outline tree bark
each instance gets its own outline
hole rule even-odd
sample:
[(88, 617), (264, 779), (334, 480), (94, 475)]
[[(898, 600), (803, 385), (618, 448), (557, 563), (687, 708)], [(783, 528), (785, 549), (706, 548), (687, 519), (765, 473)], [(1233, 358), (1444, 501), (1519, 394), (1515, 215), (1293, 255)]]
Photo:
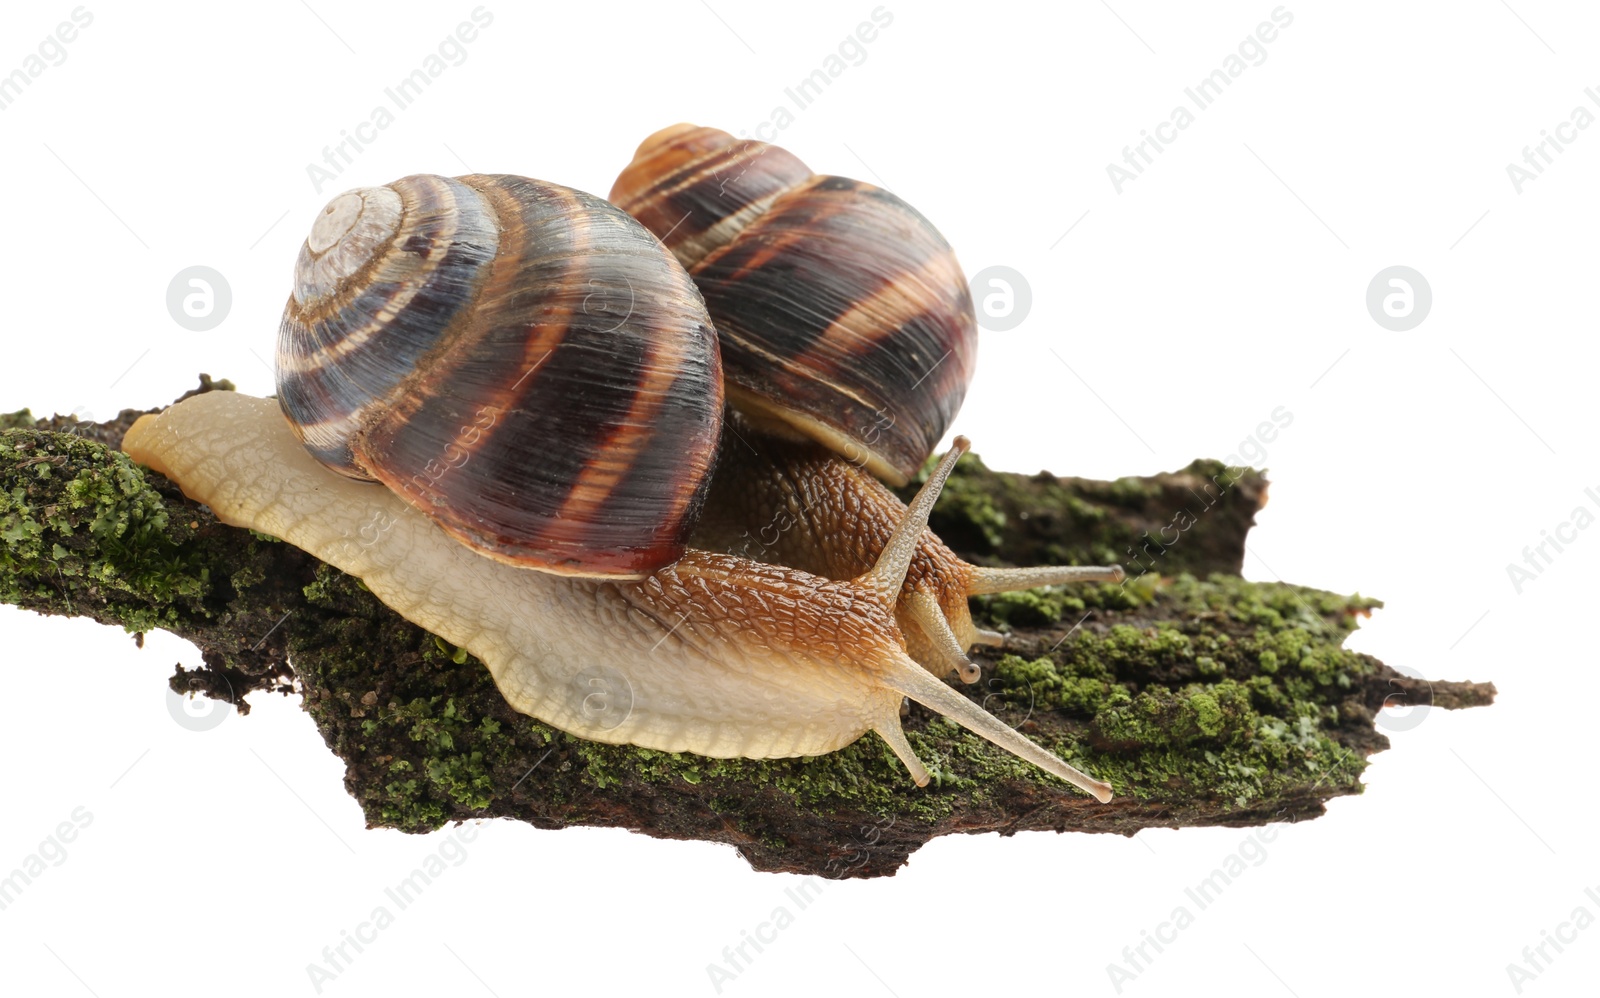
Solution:
[[(511, 817), (548, 830), (580, 825), (629, 828), (652, 836), (729, 842), (755, 869), (851, 878), (889, 875), (937, 834), (1054, 829), (1132, 834), (1144, 827), (1257, 824), (1318, 816), (1329, 798), (1359, 792), (1367, 756), (1389, 746), (1374, 720), (1384, 703), (1457, 708), (1491, 703), (1491, 683), (1419, 681), (1342, 647), (1344, 638), (1378, 601), (1238, 578), (1245, 536), (1267, 495), (1264, 476), (1202, 460), (1171, 474), (1106, 482), (991, 472), (973, 458), (962, 462), (935, 514), (932, 527), (965, 558), (985, 564), (1122, 563), (1134, 577), (1126, 584), (975, 598), (979, 624), (1010, 631), (1005, 649), (977, 649), (984, 679), (962, 691), (1117, 791), (1110, 805), (1100, 804), (914, 704), (905, 729), (936, 780), (918, 790), (884, 744), (870, 733), (842, 751), (808, 760), (720, 760), (587, 742), (510, 710), (480, 663), (388, 611), (357, 581), (282, 542), (221, 524), (164, 480), (114, 450), (137, 411), (99, 425), (32, 417), (25, 411), (0, 418), (0, 600), (43, 613), (83, 616), (141, 633), (162, 627), (198, 645), (205, 665), (170, 678), (173, 690), (226, 700), (247, 715), (251, 692), (299, 693), (328, 745), (347, 765), (346, 784), (373, 826), (421, 832), (473, 817)], [(232, 388), (203, 377), (200, 391)]]

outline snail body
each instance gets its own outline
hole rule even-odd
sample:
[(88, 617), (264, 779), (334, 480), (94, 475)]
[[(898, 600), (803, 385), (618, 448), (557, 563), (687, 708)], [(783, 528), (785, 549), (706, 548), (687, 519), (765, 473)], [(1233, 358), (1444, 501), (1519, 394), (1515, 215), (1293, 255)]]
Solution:
[[(1112, 788), (1082, 774), (927, 673), (906, 654), (892, 611), (917, 535), (964, 442), (946, 457), (873, 570), (853, 580), (827, 580), (800, 570), (691, 549), (674, 564), (635, 581), (580, 578), (519, 568), (475, 552), (398, 494), (340, 476), (313, 458), (283, 418), (277, 402), (226, 392), (201, 394), (134, 423), (122, 446), (137, 461), (177, 482), (191, 499), (208, 504), (220, 521), (280, 537), (361, 580), (378, 598), (405, 618), (479, 657), (512, 707), (583, 738), (719, 757), (773, 758), (823, 754), (847, 745), (869, 730), (879, 732), (921, 786), (930, 778), (903, 735), (898, 714), (902, 696), (911, 697), (1106, 802)], [(596, 666), (616, 677), (621, 689), (593, 684)], [(595, 694), (626, 697), (628, 710), (617, 712)]]
[[(966, 442), (959, 438), (908, 509), (876, 482), (869, 487), (822, 473), (846, 507), (869, 494), (872, 527), (852, 562), (837, 549), (803, 567), (688, 546), (702, 515), (722, 423), (721, 347), (694, 280), (636, 220), (604, 201), (564, 187), (512, 176), (419, 177), (339, 195), (319, 215), (298, 261), (279, 341), (278, 401), (219, 392), (196, 397), (139, 421), (123, 445), (138, 460), (174, 480), (221, 519), (294, 544), (361, 580), (398, 614), (478, 656), (511, 706), (581, 737), (663, 750), (761, 758), (820, 755), (876, 730), (916, 780), (929, 777), (900, 728), (903, 696), (932, 709), (1105, 801), (1111, 790), (1028, 740), (930, 674), (966, 659), (938, 609), (929, 611), (927, 593), (913, 588), (908, 603), (927, 626), (923, 639), (902, 627), (908, 568), (930, 557), (926, 518)], [(905, 336), (868, 335), (872, 349), (915, 356), (928, 348), (927, 334), (947, 328), (911, 312)], [(865, 384), (813, 369), (825, 384), (806, 403)], [(804, 414), (783, 424), (793, 432), (824, 422)], [(850, 419), (816, 435), (837, 446)], [(938, 417), (916, 422), (934, 440), (944, 431)], [(908, 458), (904, 436), (878, 454)], [(787, 402), (753, 406), (755, 418), (769, 417)], [(717, 515), (744, 517), (750, 512), (728, 503)]]

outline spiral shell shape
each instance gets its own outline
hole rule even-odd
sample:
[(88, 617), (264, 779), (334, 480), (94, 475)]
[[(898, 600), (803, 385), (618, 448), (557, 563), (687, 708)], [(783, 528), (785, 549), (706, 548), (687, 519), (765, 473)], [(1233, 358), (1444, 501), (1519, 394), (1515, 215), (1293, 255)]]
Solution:
[(948, 243), (918, 211), (888, 191), (848, 178), (816, 175), (790, 152), (762, 142), (741, 140), (716, 129), (680, 124), (647, 137), (613, 187), (610, 200), (642, 221), (684, 264), (701, 290), (720, 337), (729, 402), (770, 425), (776, 422), (821, 442), (894, 484), (904, 484), (935, 448), (961, 405), (976, 362), (977, 326), (965, 277)]
[(324, 464), (349, 477), (382, 482), (466, 545), (502, 562), (562, 574), (635, 579), (677, 559), (703, 500), (720, 428), (724, 392), (715, 333), (699, 292), (670, 254), (630, 216), (592, 195), (541, 181), (506, 175), (451, 177), (421, 175), (341, 194), (324, 207), (300, 252), (277, 346), (279, 404), (303, 443)]

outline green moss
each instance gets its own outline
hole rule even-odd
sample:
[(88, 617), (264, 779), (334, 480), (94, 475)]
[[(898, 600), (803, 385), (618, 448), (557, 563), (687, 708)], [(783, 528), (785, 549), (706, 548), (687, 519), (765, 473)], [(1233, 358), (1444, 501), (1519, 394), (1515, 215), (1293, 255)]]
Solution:
[[(714, 759), (691, 754), (661, 752), (629, 746), (608, 745), (562, 736), (583, 764), (585, 778), (600, 790), (633, 782), (652, 784), (727, 782), (785, 795), (808, 807), (825, 810), (846, 806), (872, 815), (932, 822), (952, 813), (953, 799), (934, 793), (909, 793), (904, 768), (878, 736), (870, 733), (843, 749), (823, 756), (772, 760)], [(922, 732), (911, 731), (908, 736), (928, 765), (935, 787), (970, 783), (976, 775), (957, 772), (940, 758), (938, 745)]]
[[(980, 624), (1072, 629), (1056, 646), (994, 660), (975, 698), (1068, 761), (1111, 782), (1118, 793), (1174, 808), (1203, 799), (1241, 807), (1276, 795), (1357, 792), (1364, 756), (1341, 746), (1339, 727), (1371, 727), (1354, 689), (1376, 666), (1340, 646), (1355, 620), (1376, 601), (1218, 575), (1202, 580), (1184, 574), (1163, 584), (1153, 574), (1120, 586), (1063, 587), (973, 600)], [(779, 795), (820, 816), (849, 812), (931, 823), (1030, 785), (1058, 781), (950, 722), (915, 708), (906, 733), (934, 778), (929, 789), (913, 788), (891, 750), (873, 733), (823, 757), (765, 761), (721, 760), (584, 741), (509, 711), (480, 662), (389, 614), (360, 583), (323, 564), (291, 576), (302, 614), (282, 626), (312, 713), (329, 744), (351, 766), (350, 784), (373, 824), (419, 831), (480, 812), (511, 813), (533, 792), (542, 809), (604, 791), (707, 787), (741, 821), (752, 800)], [(233, 535), (225, 556), (216, 542), (192, 543), (198, 525), (157, 493), (126, 457), (80, 437), (23, 430), (0, 431), (0, 600), (56, 610), (66, 581), (109, 594), (104, 615), (134, 631), (231, 612), (282, 581), (268, 569), (293, 553), (266, 536)], [(1108, 484), (1103, 503), (1078, 498), (1059, 485), (985, 473), (973, 460), (958, 469), (950, 514), (978, 535), (975, 551), (1019, 529), (1022, 484), (1037, 511), (1040, 491), (1058, 490), (1051, 515), (1082, 521), (1091, 535), (1109, 522), (1106, 504), (1148, 502), (1150, 488), (1133, 480)], [(1118, 554), (1062, 545), (1063, 561), (1111, 560)], [(754, 841), (782, 841), (758, 822), (744, 821)], [(284, 611), (276, 606), (251, 633), (264, 635)]]
[(209, 592), (212, 567), (208, 554), (184, 543), (190, 535), (189, 524), (169, 523), (165, 500), (149, 486), (139, 468), (124, 455), (74, 435), (20, 429), (0, 431), (0, 537), (6, 544), (0, 552), (0, 601), (41, 608), (57, 606), (68, 581), (128, 597), (113, 600), (115, 620), (130, 631), (142, 632), (173, 623), (179, 616), (178, 604), (190, 609)]
[(1157, 492), (1147, 480), (1137, 477), (1130, 476), (1113, 480), (1107, 490), (1109, 497), (1116, 503), (1130, 506), (1140, 504), (1154, 497)]
[(1227, 680), (1213, 686), (1193, 684), (1177, 690), (1157, 686), (1148, 688), (1131, 697), (1125, 695), (1108, 699), (1097, 712), (1092, 723), (1093, 738), (1100, 748), (1149, 750), (1153, 748), (1184, 747), (1203, 740), (1212, 740), (1225, 744), (1252, 730), (1259, 716), (1252, 707), (1248, 689)]
[(470, 656), (466, 649), (454, 646), (435, 635), (434, 644), (439, 651), (448, 657), (451, 662), (458, 665), (464, 664), (469, 660)]
[[(1123, 564), (1134, 575), (1142, 574), (1141, 562), (1151, 571), (1171, 575), (1184, 571), (1237, 570), (1244, 534), (1263, 494), (1264, 480), (1258, 471), (1228, 468), (1219, 461), (1197, 461), (1173, 475), (1102, 482), (1058, 478), (1046, 472), (1031, 476), (991, 472), (971, 454), (958, 464), (930, 520), (930, 527), (957, 550), (982, 557), (1002, 554), (1014, 564)], [(912, 495), (919, 480), (898, 491), (904, 500)]]
[[(1241, 805), (1310, 782), (1355, 793), (1365, 759), (1342, 748), (1331, 730), (1349, 718), (1338, 709), (1357, 679), (1373, 672), (1372, 660), (1339, 647), (1360, 614), (1380, 604), (1357, 596), (1345, 597), (1297, 587), (1218, 576), (1202, 581), (1183, 575), (1160, 589), (1156, 604), (1121, 613), (1102, 610), (1044, 657), (1003, 656), (993, 667), (989, 688), (1015, 710), (1059, 711), (1086, 722), (1081, 736), (1056, 748), (1089, 758), (1088, 770), (1112, 782), (1119, 792), (1150, 800), (1173, 801), (1223, 795)], [(1140, 620), (1155, 612), (1159, 617), (1143, 626), (1118, 619)], [(1000, 604), (1007, 621), (1017, 604)]]
[[(1083, 720), (1078, 737), (1059, 739), (1053, 749), (1117, 784), (1120, 792), (1156, 799), (1222, 792), (1246, 801), (1280, 781), (1334, 770), (1321, 709), (1356, 675), (1371, 670), (1364, 658), (1338, 648), (1353, 613), (1376, 604), (1309, 590), (1216, 576), (1204, 582), (1183, 576), (1158, 591), (1152, 578), (1127, 586), (1063, 587), (975, 600), (979, 616), (994, 624), (1050, 625), (1094, 611), (1095, 623), (1079, 628), (1048, 657), (1005, 656), (993, 667), (988, 688), (1008, 718), (1058, 711)], [(583, 781), (597, 790), (622, 784), (723, 781), (764, 787), (818, 809), (847, 805), (864, 812), (934, 821), (950, 813), (951, 796), (908, 791), (902, 767), (874, 734), (825, 757), (774, 761), (718, 760), (594, 743), (561, 735), (531, 719), (509, 726), (469, 706), (495, 694), (485, 672), (459, 649), (428, 636), (413, 652), (423, 667), (458, 672), (459, 694), (396, 697), (365, 710), (357, 693), (313, 711), (365, 714), (354, 731), (365, 749), (406, 740), (409, 752), (374, 749), (390, 766), (378, 797), (364, 802), (374, 822), (414, 830), (437, 826), (453, 814), (488, 807), (533, 747), (559, 741), (580, 764)], [(9, 431), (0, 437), (0, 457), (11, 470), (0, 498), (1, 573), (8, 602), (54, 595), (56, 573), (137, 594), (146, 606), (123, 615), (124, 626), (143, 631), (171, 619), (175, 601), (195, 602), (208, 592), (209, 570), (196, 545), (183, 545), (185, 525), (169, 523), (164, 502), (127, 458), (76, 436)], [(333, 691), (369, 681), (373, 621), (379, 613), (360, 584), (322, 565), (302, 592), (309, 603), (345, 615), (320, 634), (350, 641), (298, 655), (314, 683)], [(981, 790), (1008, 779), (1042, 779), (1036, 770), (948, 722), (937, 720), (908, 733), (941, 788)], [(57, 501), (43, 504), (34, 498), (37, 482), (49, 482)], [(1147, 626), (1121, 621), (1149, 615), (1159, 601), (1161, 622)], [(231, 579), (235, 587), (262, 582), (247, 570)], [(1220, 615), (1236, 628), (1232, 636), (1211, 621)]]
[(365, 743), (354, 747), (365, 753), (375, 747), (391, 748), (393, 742), (408, 741), (415, 744), (416, 761), (383, 753), (389, 777), (382, 785), (382, 793), (364, 801), (370, 817), (385, 825), (415, 832), (436, 828), (460, 810), (476, 811), (490, 807), (504, 787), (497, 786), (496, 773), (520, 755), (517, 733), (505, 731), (500, 721), (481, 715), (466, 701), (444, 695), (389, 703), (359, 725)]
[(1089, 609), (1126, 610), (1147, 603), (1154, 595), (1156, 584), (1154, 579), (1139, 579), (1117, 584), (1106, 583), (1089, 585), (1049, 587), (974, 597), (970, 602), (974, 613), (995, 623), (1014, 627), (1039, 627), (1078, 619)]

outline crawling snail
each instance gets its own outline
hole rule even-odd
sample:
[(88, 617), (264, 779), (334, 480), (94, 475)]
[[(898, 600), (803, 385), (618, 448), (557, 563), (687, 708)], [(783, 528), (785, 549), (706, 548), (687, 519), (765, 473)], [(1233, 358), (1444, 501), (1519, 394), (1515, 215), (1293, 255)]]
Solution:
[[(887, 191), (859, 181), (815, 174), (791, 152), (763, 142), (739, 139), (713, 128), (677, 123), (646, 137), (611, 189), (610, 199), (654, 232), (695, 279), (718, 331), (729, 396), (755, 426), (725, 435), (706, 510), (691, 540), (698, 545), (843, 579), (865, 572), (905, 515), (905, 505), (872, 476), (903, 486), (926, 459), (961, 405), (976, 357), (976, 325), (966, 280), (946, 240), (917, 210)], [(1070, 582), (1122, 580), (1120, 567), (1058, 566), (998, 570), (966, 564), (928, 530), (923, 535), (895, 611), (912, 657), (936, 673), (976, 682), (981, 672), (965, 653), (973, 644), (1000, 645), (1003, 636), (974, 627), (966, 597)]]
[[(934, 501), (967, 442), (958, 437), (866, 569), (843, 580), (685, 545), (704, 502), (721, 423), (723, 395), (716, 333), (692, 281), (666, 249), (627, 214), (587, 194), (523, 177), (417, 177), (341, 195), (323, 209), (302, 249), (280, 335), (277, 402), (221, 392), (197, 396), (134, 424), (123, 443), (133, 458), (172, 479), (225, 522), (277, 536), (356, 577), (400, 615), (481, 658), (512, 707), (587, 739), (723, 757), (772, 758), (826, 754), (876, 730), (921, 786), (930, 778), (900, 728), (899, 706), (906, 695), (1106, 802), (1112, 788), (1077, 771), (951, 689), (910, 657), (894, 612)], [(591, 709), (596, 666), (621, 673), (632, 705), (624, 718)]]

